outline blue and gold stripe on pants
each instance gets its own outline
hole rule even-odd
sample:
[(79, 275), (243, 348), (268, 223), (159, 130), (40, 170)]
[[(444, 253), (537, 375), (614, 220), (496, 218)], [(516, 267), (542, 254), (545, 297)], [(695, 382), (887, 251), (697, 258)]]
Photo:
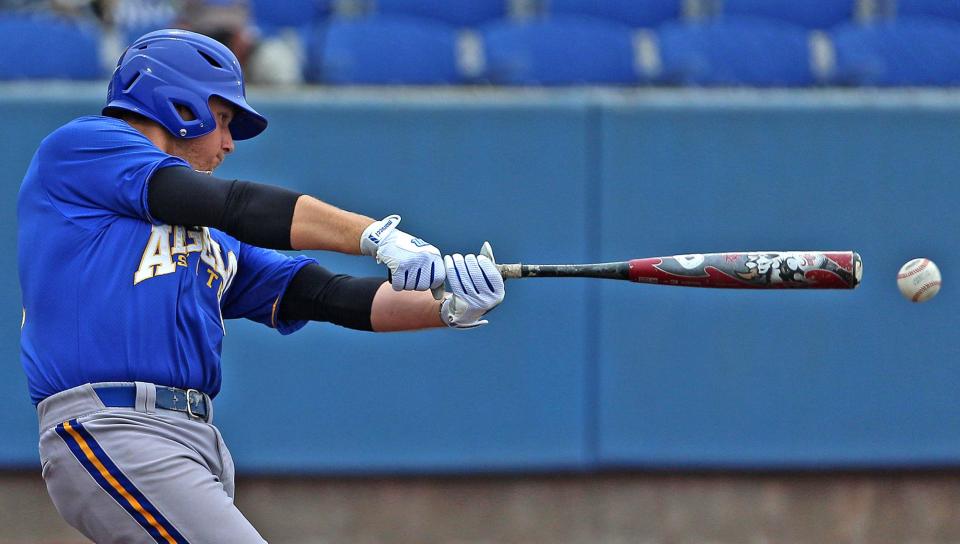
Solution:
[(159, 544), (179, 544), (188, 542), (173, 526), (146, 498), (120, 470), (106, 454), (89, 432), (75, 419), (59, 424), (55, 430), (68, 446), (74, 455), (99, 485), (143, 527)]

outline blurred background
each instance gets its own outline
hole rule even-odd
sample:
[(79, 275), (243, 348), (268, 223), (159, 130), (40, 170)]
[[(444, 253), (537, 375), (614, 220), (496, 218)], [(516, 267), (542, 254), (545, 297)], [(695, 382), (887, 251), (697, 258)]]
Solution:
[[(219, 174), (284, 185), (374, 217), (400, 212), (406, 228), (448, 252), (474, 252), (489, 239), (500, 262), (556, 263), (610, 261), (646, 256), (761, 249), (858, 250), (865, 261), (864, 283), (854, 292), (763, 292), (699, 290), (582, 280), (510, 281), (505, 302), (481, 330), (372, 335), (314, 323), (289, 338), (247, 321), (227, 323), (223, 385), (214, 416), (237, 462), (239, 506), (271, 543), (557, 543), (960, 543), (960, 341), (956, 332), (960, 114), (960, 4), (953, 0), (67, 0), (0, 0), (0, 188), (0, 263), (0, 352), (0, 544), (84, 542), (54, 511), (39, 475), (36, 420), (19, 363), (15, 201), (20, 180), (41, 138), (74, 117), (99, 112), (112, 68), (127, 43), (149, 30), (173, 26), (209, 34), (232, 47), (247, 68), (249, 101), (271, 120), (265, 134), (241, 145)], [(899, 265), (914, 257), (932, 258), (943, 272), (944, 290), (931, 302), (910, 305), (896, 290)], [(322, 265), (351, 274), (384, 274), (370, 259), (316, 253)]]

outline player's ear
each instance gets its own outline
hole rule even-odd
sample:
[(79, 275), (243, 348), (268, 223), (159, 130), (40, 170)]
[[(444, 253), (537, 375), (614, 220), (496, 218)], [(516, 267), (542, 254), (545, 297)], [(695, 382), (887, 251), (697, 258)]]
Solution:
[(176, 104), (176, 110), (179, 115), (183, 121), (193, 121), (198, 118), (196, 114), (187, 106), (182, 104)]

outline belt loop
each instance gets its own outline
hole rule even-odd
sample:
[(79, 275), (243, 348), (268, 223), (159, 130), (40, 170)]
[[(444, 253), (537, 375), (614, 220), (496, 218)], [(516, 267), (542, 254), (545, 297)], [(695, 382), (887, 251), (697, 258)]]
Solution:
[(134, 382), (136, 387), (137, 394), (134, 409), (141, 412), (148, 413), (156, 413), (156, 387), (153, 383), (139, 382)]
[(211, 398), (206, 393), (202, 393), (203, 397), (204, 397), (207, 411), (207, 416), (205, 422), (209, 424), (213, 424), (213, 403)]
[(76, 388), (82, 390), (84, 394), (89, 396), (96, 404), (101, 409), (107, 408), (105, 405), (97, 394), (94, 387), (89, 383), (81, 385)]

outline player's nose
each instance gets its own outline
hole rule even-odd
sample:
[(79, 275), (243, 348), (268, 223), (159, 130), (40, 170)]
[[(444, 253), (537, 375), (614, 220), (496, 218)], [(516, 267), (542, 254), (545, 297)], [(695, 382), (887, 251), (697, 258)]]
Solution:
[(222, 141), (221, 145), (223, 150), (226, 155), (233, 152), (235, 148), (234, 140), (230, 131), (228, 127), (222, 131)]

